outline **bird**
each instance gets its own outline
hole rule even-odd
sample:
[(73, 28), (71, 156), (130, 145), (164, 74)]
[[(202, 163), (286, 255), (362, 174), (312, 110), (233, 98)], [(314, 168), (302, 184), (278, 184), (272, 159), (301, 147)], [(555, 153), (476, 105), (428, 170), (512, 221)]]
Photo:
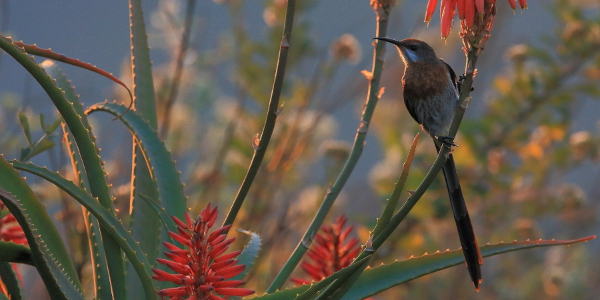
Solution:
[[(433, 137), (434, 143), (438, 152), (444, 144), (450, 147), (455, 146), (450, 135), (450, 129), (459, 101), (459, 83), (453, 70), (449, 65), (437, 56), (433, 48), (425, 42), (417, 39), (408, 38), (400, 41), (384, 37), (377, 37), (373, 39), (390, 43), (396, 46), (405, 67), (402, 79), (404, 101), (407, 109), (414, 120), (421, 125), (426, 132)], [(461, 188), (452, 153), (450, 153), (442, 168), (454, 218), (466, 263), (472, 281), (477, 291), (482, 281), (481, 268), (483, 261)]]

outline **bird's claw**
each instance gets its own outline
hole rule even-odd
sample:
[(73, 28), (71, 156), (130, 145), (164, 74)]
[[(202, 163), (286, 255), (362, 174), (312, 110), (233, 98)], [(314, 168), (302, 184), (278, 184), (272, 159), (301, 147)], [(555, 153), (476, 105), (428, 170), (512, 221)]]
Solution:
[(457, 146), (454, 142), (454, 140), (452, 137), (446, 136), (437, 136), (436, 139), (441, 143), (447, 147), (451, 149), (454, 147), (458, 147)]
[[(460, 88), (461, 89), (463, 84), (467, 77), (464, 73), (463, 75), (460, 75), (457, 82), (457, 86), (460, 92)], [(474, 87), (471, 87), (470, 92), (474, 91)]]

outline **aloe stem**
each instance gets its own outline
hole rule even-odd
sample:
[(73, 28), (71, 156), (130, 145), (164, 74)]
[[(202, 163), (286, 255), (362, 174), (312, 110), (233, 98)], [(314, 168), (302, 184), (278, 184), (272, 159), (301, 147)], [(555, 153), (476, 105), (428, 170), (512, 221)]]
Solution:
[[(272, 293), (281, 287), (288, 278), (312, 243), (313, 238), (321, 226), (326, 216), (354, 169), (364, 149), (365, 141), (369, 126), (374, 110), (379, 99), (379, 86), (383, 63), (385, 44), (377, 41), (374, 48), (371, 75), (366, 100), (359, 125), (357, 129), (352, 148), (349, 156), (336, 180), (330, 188), (322, 202), (320, 207), (308, 228), (302, 238), (285, 264), (267, 290), (267, 293)], [(377, 14), (376, 31), (376, 36), (385, 36), (387, 33), (388, 19), (388, 10), (382, 10)]]
[(246, 197), (260, 167), (275, 127), (280, 97), (283, 86), (288, 54), (290, 46), (296, 0), (288, 0), (283, 30), (282, 38), (279, 50), (273, 85), (266, 118), (258, 144), (255, 149), (249, 168), (225, 219), (224, 226), (229, 225), (233, 223)]

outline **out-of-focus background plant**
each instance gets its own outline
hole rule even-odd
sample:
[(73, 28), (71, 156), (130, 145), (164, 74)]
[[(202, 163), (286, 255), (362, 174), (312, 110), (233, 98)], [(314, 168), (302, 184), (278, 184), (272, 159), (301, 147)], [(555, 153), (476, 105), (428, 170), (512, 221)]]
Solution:
[[(568, 238), (598, 233), (599, 225), (600, 136), (600, 7), (596, 1), (530, 1), (530, 10), (514, 13), (507, 7), (499, 7), (495, 32), (479, 62), (472, 104), (460, 129), (454, 154), (460, 171), (461, 181), (480, 243), (543, 238)], [(194, 216), (210, 201), (225, 211), (243, 178), (257, 142), (268, 103), (285, 14), (286, 1), (273, 0), (256, 3), (234, 0), (208, 2), (161, 0), (145, 9), (156, 91), (159, 131), (177, 164)], [(289, 256), (348, 155), (367, 83), (360, 71), (368, 67), (373, 23), (368, 1), (303, 1), (297, 3), (294, 29), (277, 123), (266, 157), (235, 223), (262, 236), (262, 249), (248, 277), (251, 288), (263, 291)], [(470, 288), (466, 268), (455, 268), (430, 275), (375, 296), (379, 299), (421, 298), (590, 299), (600, 292), (598, 243), (588, 243), (583, 246), (516, 253), (484, 261), (484, 284), (478, 295)], [(365, 153), (330, 214), (329, 224), (336, 216), (345, 214), (361, 242), (366, 242), (378, 214), (397, 179), (415, 133), (419, 130), (403, 108), (401, 88), (402, 63), (388, 50), (382, 83), (386, 90), (375, 112)], [(2, 52), (0, 64), (0, 144), (0, 152), (9, 157), (45, 165), (73, 179), (68, 157), (64, 154), (56, 116), (39, 88)], [(436, 181), (393, 236), (377, 253), (376, 261), (388, 262), (415, 254), (459, 247), (443, 182)], [(38, 34), (46, 33), (34, 23), (34, 16), (69, 18), (91, 35), (109, 34), (102, 25), (78, 19), (75, 12), (58, 15), (43, 12), (43, 4), (21, 3), (1, 0), (1, 32), (70, 55), (78, 48), (85, 59), (106, 67), (127, 83), (132, 82), (126, 47), (115, 53), (110, 43), (92, 47), (75, 39), (54, 43), (30, 32), (20, 34), (25, 11), (35, 12), (27, 25)], [(94, 126), (121, 217), (129, 210), (131, 145), (127, 131), (106, 115), (90, 119), (104, 126)], [(92, 284), (81, 210), (53, 185), (35, 179), (29, 181), (60, 226), (77, 271), (85, 276), (84, 287)], [(397, 1), (390, 18), (389, 37), (414, 37), (428, 41), (457, 71), (463, 63), (458, 35), (452, 32), (446, 41), (440, 41), (436, 20), (427, 28), (420, 23), (424, 5), (418, 1)], [(64, 67), (87, 105), (113, 97), (128, 105), (127, 90), (108, 81), (90, 80), (78, 70)], [(427, 140), (418, 146), (406, 187), (409, 191), (417, 186), (436, 154)], [(24, 270), (27, 298), (43, 295), (43, 286), (33, 270)], [(46, 34), (61, 35), (59, 27)]]

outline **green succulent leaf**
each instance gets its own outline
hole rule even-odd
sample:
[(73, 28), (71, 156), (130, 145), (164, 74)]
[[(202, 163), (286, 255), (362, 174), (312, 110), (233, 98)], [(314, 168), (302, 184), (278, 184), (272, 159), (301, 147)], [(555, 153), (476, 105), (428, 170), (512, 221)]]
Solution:
[(155, 291), (150, 274), (151, 265), (148, 261), (143, 251), (119, 221), (105, 208), (98, 203), (89, 193), (77, 186), (72, 182), (49, 170), (32, 164), (12, 161), (14, 167), (41, 177), (54, 184), (71, 196), (87, 209), (90, 213), (94, 215), (105, 232), (118, 243), (125, 253), (135, 269), (142, 283), (145, 293), (145, 299), (156, 299)]
[(261, 249), (262, 243), (260, 236), (256, 233), (250, 231), (242, 230), (237, 230), (242, 233), (251, 236), (248, 242), (237, 259), (238, 263), (246, 266), (245, 270), (240, 274), (233, 278), (233, 280), (242, 280), (249, 272), (252, 268)]
[[(133, 141), (134, 147), (132, 161), (133, 175), (131, 181), (132, 189), (131, 200), (132, 206), (130, 227), (134, 237), (147, 252), (150, 260), (154, 261), (160, 254), (160, 242), (167, 236), (166, 231), (160, 232), (160, 219), (149, 217), (153, 215), (154, 208), (153, 204), (159, 202), (158, 193), (156, 183), (146, 162), (139, 142), (135, 137)], [(153, 79), (152, 68), (141, 0), (129, 0), (130, 58), (133, 76), (133, 104), (142, 119), (146, 121), (153, 130), (157, 130), (156, 100)], [(140, 283), (135, 277), (128, 276), (127, 281), (129, 286), (128, 293), (128, 298), (139, 298), (143, 295), (138, 294)]]
[[(464, 263), (464, 258), (461, 250), (447, 251), (441, 252), (437, 252), (368, 269), (362, 274), (357, 281), (342, 299), (349, 300), (362, 299), (376, 294), (398, 285), (425, 275), (444, 269)], [(572, 240), (546, 240), (526, 241), (507, 243), (489, 244), (481, 247), (481, 252), (484, 257), (487, 257), (509, 252), (533, 248), (553, 246), (568, 245), (589, 241), (596, 238), (596, 236), (589, 236), (583, 238)], [(311, 286), (300, 286), (253, 298), (255, 300), (276, 300), (293, 299), (308, 289)]]
[(34, 265), (31, 255), (31, 251), (28, 247), (18, 244), (10, 242), (0, 241), (0, 262), (22, 263), (25, 264)]
[[(136, 112), (129, 110), (125, 106), (114, 103), (103, 103), (93, 105), (85, 111), (88, 114), (98, 111), (105, 111), (115, 116), (125, 124), (140, 143), (158, 188), (160, 205), (164, 207), (168, 215), (182, 218), (186, 210), (186, 200), (183, 190), (183, 186), (180, 180), (179, 174), (172, 159), (170, 154), (156, 133)], [(169, 229), (176, 232), (175, 224), (171, 220)]]
[(0, 198), (15, 217), (25, 233), (32, 253), (32, 259), (53, 299), (83, 299), (80, 283), (75, 268), (55, 226), (42, 204), (19, 174), (0, 156)]
[[(112, 300), (114, 297), (111, 286), (110, 277), (104, 244), (99, 224), (97, 220), (86, 211), (83, 217), (90, 250), (91, 263), (94, 269), (94, 273), (95, 298), (101, 300)], [(79, 184), (79, 186), (87, 190), (90, 190), (89, 182), (79, 150), (73, 137), (66, 125), (62, 123), (63, 141), (71, 162), (75, 179)], [(57, 64), (43, 64), (45, 71), (54, 78), (58, 87), (62, 89), (67, 99), (73, 103), (73, 107), (79, 115), (84, 115), (83, 108), (74, 87)], [(86, 119), (83, 119), (85, 126), (91, 129)], [(55, 126), (53, 122), (49, 129)], [(58, 119), (54, 122), (56, 123), (61, 120)]]
[[(112, 212), (112, 198), (99, 151), (95, 144), (95, 141), (85, 117), (78, 112), (75, 104), (67, 98), (63, 90), (59, 88), (53, 78), (25, 52), (23, 48), (17, 44), (10, 38), (0, 35), (0, 47), (26, 69), (41, 86), (52, 101), (73, 136), (81, 155), (89, 181), (91, 194), (98, 199), (101, 204)], [(111, 285), (115, 293), (115, 297), (119, 299), (125, 298), (125, 271), (122, 253), (117, 243), (103, 232), (105, 246), (108, 264), (111, 276)]]
[[(10, 264), (6, 262), (0, 262), (0, 279), (4, 284), (7, 290), (11, 300), (18, 300), (22, 299), (21, 294), (21, 290), (18, 281), (17, 277), (14, 272)], [(0, 295), (4, 295), (1, 291)]]

